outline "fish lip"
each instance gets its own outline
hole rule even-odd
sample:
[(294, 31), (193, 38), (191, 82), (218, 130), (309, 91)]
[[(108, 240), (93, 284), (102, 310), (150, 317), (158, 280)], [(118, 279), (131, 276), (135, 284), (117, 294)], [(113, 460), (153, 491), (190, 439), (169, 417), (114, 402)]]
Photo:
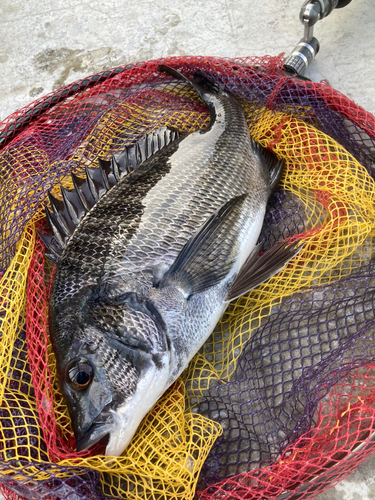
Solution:
[(78, 452), (89, 449), (112, 431), (113, 426), (113, 422), (110, 413), (106, 414), (102, 414), (97, 417), (97, 422), (94, 421), (90, 427), (84, 435), (77, 441), (76, 446), (76, 451)]

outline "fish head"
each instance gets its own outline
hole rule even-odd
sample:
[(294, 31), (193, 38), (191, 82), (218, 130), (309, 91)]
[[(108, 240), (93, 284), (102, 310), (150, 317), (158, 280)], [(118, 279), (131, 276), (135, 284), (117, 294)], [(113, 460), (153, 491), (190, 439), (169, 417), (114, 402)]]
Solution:
[[(58, 370), (62, 392), (68, 407), (77, 444), (77, 451), (88, 449), (107, 435), (106, 455), (118, 456), (122, 453), (132, 438), (141, 421), (166, 389), (170, 373), (171, 350), (163, 321), (154, 306), (146, 300), (140, 298), (134, 293), (127, 293), (113, 300), (99, 301), (90, 305), (87, 313), (83, 315), (74, 327), (74, 333), (70, 335), (70, 342), (65, 350), (56, 348)], [(72, 319), (65, 316), (63, 323), (72, 325)], [(62, 328), (55, 317), (53, 326)]]

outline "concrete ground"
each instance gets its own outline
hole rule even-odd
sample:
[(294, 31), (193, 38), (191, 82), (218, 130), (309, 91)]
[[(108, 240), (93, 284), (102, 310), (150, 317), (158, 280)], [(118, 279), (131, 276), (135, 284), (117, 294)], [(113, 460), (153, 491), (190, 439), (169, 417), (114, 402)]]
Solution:
[[(41, 96), (63, 85), (101, 70), (118, 65), (165, 56), (182, 55), (242, 56), (289, 53), (302, 36), (303, 29), (299, 21), (299, 10), (304, 0), (187, 0), (183, 2), (139, 0), (135, 2), (119, 0), (10, 0), (0, 0), (0, 63), (0, 119)], [(336, 11), (316, 25), (315, 34), (321, 44), (321, 51), (306, 75), (317, 81), (325, 77), (332, 85), (369, 111), (375, 114), (375, 92), (373, 88), (375, 77), (375, 49), (373, 32), (375, 25), (375, 11), (372, 0), (353, 0), (349, 6)], [(321, 500), (375, 500), (375, 456), (366, 462), (346, 480), (317, 498)]]

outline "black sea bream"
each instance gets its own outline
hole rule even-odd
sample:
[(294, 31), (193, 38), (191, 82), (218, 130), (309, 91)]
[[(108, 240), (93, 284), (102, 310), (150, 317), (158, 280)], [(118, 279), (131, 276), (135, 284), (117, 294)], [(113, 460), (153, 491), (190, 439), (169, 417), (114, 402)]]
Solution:
[[(279, 244), (261, 257), (256, 245), (261, 229), (268, 199), (280, 176), (283, 164), (251, 139), (242, 108), (235, 97), (217, 88), (201, 77), (198, 83), (191, 83), (210, 110), (211, 122), (207, 129), (184, 136), (164, 128), (155, 131), (138, 144), (119, 153), (109, 162), (100, 161), (100, 168), (88, 168), (86, 180), (73, 176), (74, 191), (62, 190), (64, 202), (50, 196), (53, 213), (46, 211), (53, 235), (42, 237), (58, 265), (52, 285), (50, 304), (50, 333), (56, 358), (60, 383), (70, 414), (79, 450), (86, 449), (108, 435), (106, 455), (120, 455), (129, 443), (142, 419), (160, 397), (182, 372), (213, 330), (230, 300), (246, 292), (282, 268), (298, 251), (297, 245)], [(161, 67), (174, 77), (187, 80), (173, 69)]]

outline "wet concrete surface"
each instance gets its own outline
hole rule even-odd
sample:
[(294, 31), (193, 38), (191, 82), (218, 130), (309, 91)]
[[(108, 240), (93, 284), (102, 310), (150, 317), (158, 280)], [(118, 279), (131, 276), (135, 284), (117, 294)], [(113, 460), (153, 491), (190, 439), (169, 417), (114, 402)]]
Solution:
[[(104, 69), (126, 63), (166, 56), (191, 54), (234, 57), (241, 56), (289, 53), (302, 36), (303, 28), (299, 21), (300, 0), (243, 0), (234, 2), (230, 0), (188, 0), (182, 3), (161, 0), (157, 3), (145, 0), (133, 3), (122, 0), (57, 0), (52, 3), (47, 0), (0, 0), (0, 24), (1, 100), (0, 115), (1, 119), (38, 97), (75, 80)], [(320, 54), (308, 73), (314, 80), (328, 79), (332, 86), (341, 91), (369, 111), (375, 112), (373, 88), (375, 51), (373, 32), (375, 15), (372, 2), (365, 0), (354, 0), (346, 8), (335, 10), (329, 17), (317, 23), (315, 33), (321, 44)]]
[[(186, 0), (182, 2), (140, 0), (136, 2), (114, 0), (1, 0), (0, 5), (0, 90), (0, 120), (45, 94), (75, 80), (114, 66), (165, 56), (184, 55), (201, 55), (237, 57), (244, 56), (289, 53), (302, 37), (303, 29), (299, 21), (299, 12), (303, 0)], [(316, 25), (315, 34), (321, 44), (320, 52), (306, 75), (317, 81), (327, 79), (331, 85), (371, 112), (375, 113), (375, 93), (373, 85), (375, 78), (375, 47), (374, 43), (375, 13), (373, 2), (369, 0), (353, 0), (349, 6), (336, 11)], [(375, 500), (375, 458), (370, 458), (348, 478), (329, 491), (319, 496), (319, 500)]]

